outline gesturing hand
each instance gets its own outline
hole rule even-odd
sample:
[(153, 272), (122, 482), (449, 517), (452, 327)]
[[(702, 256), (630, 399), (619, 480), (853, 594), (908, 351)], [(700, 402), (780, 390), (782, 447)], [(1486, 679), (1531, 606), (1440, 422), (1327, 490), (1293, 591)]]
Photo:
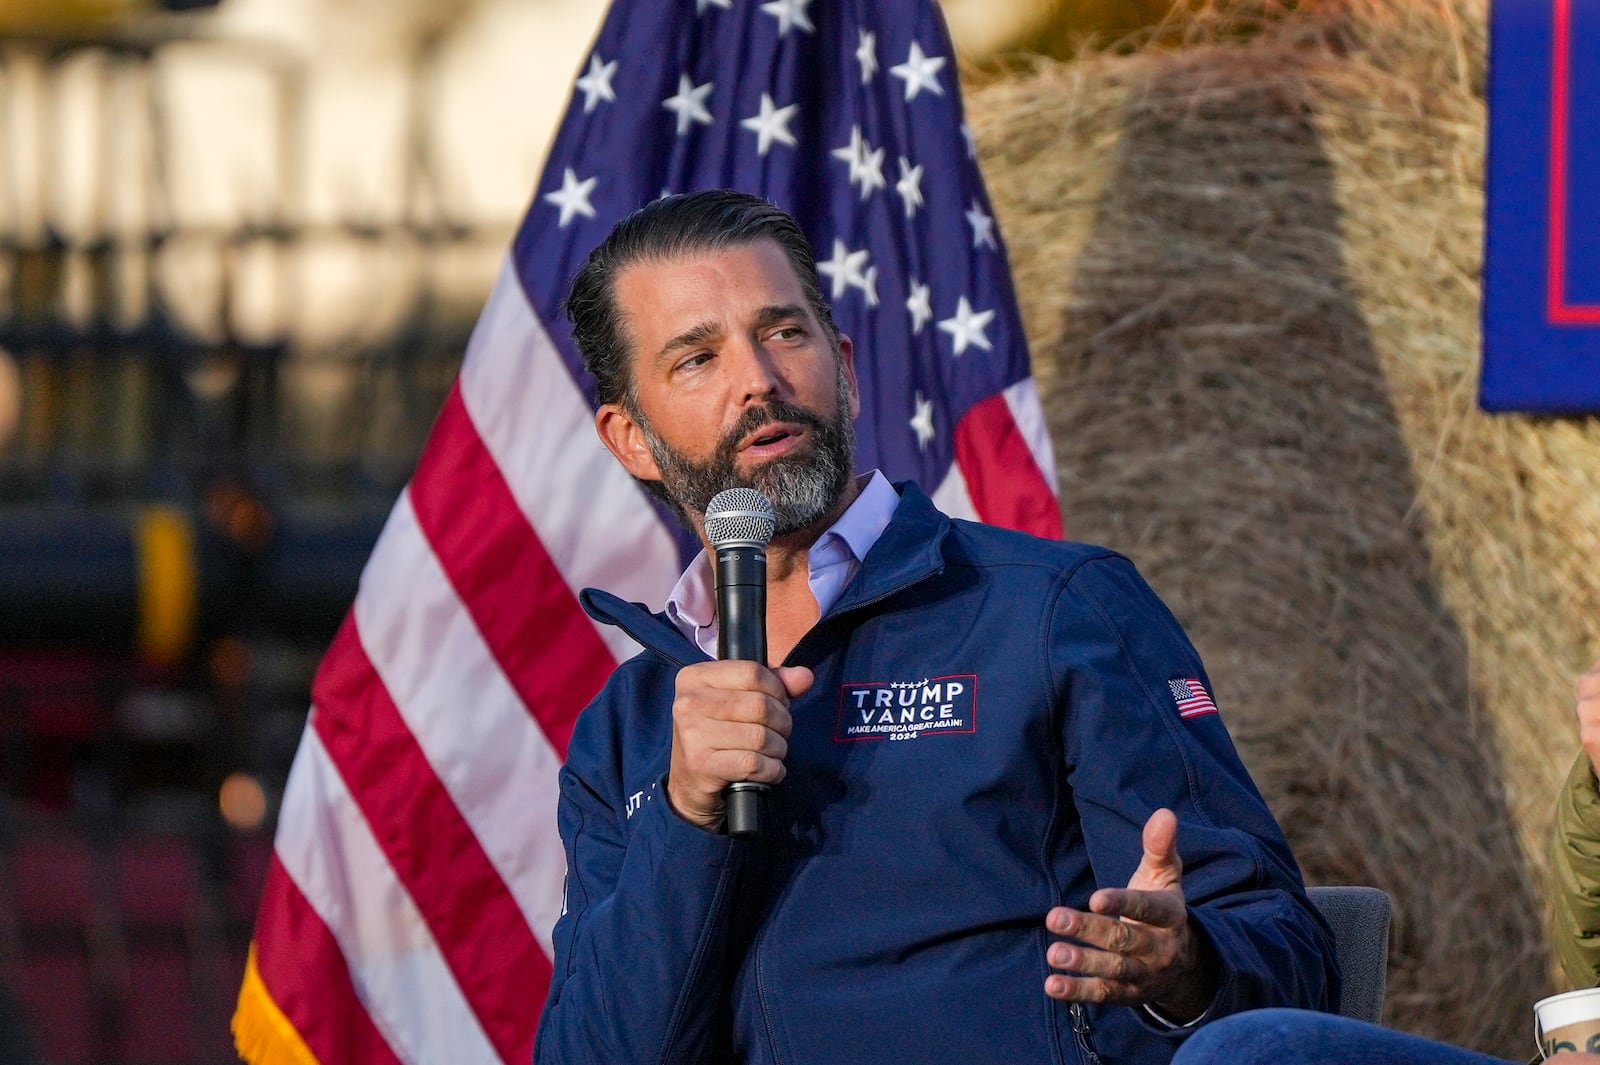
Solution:
[(1089, 912), (1058, 906), (1046, 915), (1047, 929), (1077, 941), (1052, 943), (1046, 956), (1051, 967), (1065, 971), (1048, 977), (1044, 988), (1049, 996), (1067, 1001), (1149, 1003), (1169, 1019), (1180, 1023), (1200, 1016), (1212, 1000), (1217, 984), (1216, 961), (1207, 940), (1190, 926), (1181, 883), (1182, 865), (1177, 853), (1177, 819), (1171, 810), (1159, 809), (1149, 817), (1142, 834), (1144, 856), (1126, 888), (1101, 888), (1089, 898)]
[(805, 667), (779, 667), (776, 671), (754, 662), (727, 660), (687, 665), (677, 674), (672, 747), (667, 790), (673, 808), (684, 818), (709, 830), (717, 827), (724, 815), (723, 790), (730, 782), (748, 780), (774, 784), (783, 778), (788, 738), (791, 732), (790, 701), (810, 688), (814, 674)]

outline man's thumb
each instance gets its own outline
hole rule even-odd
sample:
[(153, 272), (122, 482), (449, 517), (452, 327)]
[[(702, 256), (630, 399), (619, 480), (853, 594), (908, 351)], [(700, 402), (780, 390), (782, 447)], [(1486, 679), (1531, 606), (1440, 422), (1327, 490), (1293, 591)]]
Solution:
[(786, 691), (791, 698), (797, 698), (809, 690), (814, 681), (814, 674), (811, 669), (801, 666), (780, 666), (775, 671)]
[(1182, 864), (1177, 851), (1177, 817), (1171, 810), (1163, 808), (1154, 812), (1144, 826), (1142, 836), (1144, 855), (1128, 887), (1144, 890), (1170, 889), (1181, 884)]

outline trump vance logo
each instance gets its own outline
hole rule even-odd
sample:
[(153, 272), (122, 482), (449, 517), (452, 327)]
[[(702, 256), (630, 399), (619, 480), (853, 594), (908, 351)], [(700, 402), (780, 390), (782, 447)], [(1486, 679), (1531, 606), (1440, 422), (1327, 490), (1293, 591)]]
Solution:
[(910, 740), (932, 735), (970, 733), (975, 732), (977, 675), (961, 674), (913, 681), (900, 681), (849, 683), (841, 685), (839, 712), (834, 739), (839, 742), (873, 739)]

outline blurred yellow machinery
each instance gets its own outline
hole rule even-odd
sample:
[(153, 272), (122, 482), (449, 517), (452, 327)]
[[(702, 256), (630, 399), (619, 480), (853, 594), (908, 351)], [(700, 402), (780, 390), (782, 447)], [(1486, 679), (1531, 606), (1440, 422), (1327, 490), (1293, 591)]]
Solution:
[(43, 34), (55, 36), (70, 36), (75, 34), (96, 35), (158, 12), (215, 5), (218, 0), (0, 0), (0, 34)]

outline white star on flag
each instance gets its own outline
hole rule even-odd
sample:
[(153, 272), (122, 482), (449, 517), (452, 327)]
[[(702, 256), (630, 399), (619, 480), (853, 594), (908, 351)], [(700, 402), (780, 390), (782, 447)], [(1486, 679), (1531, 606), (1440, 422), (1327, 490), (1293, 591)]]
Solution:
[(702, 15), (708, 8), (713, 6), (730, 11), (732, 7), (732, 0), (696, 0), (696, 12), (697, 16)]
[(560, 208), (559, 227), (564, 228), (570, 223), (574, 215), (580, 214), (592, 219), (596, 217), (596, 212), (590, 202), (590, 196), (597, 182), (597, 177), (592, 177), (579, 181), (571, 168), (565, 168), (561, 190), (546, 194), (542, 199)]
[(917, 208), (923, 205), (923, 197), (921, 191), (922, 165), (912, 166), (907, 158), (902, 156), (899, 160), (900, 177), (896, 184), (895, 189), (904, 202), (906, 219), (914, 217)]
[(919, 335), (925, 325), (933, 316), (931, 305), (931, 287), (913, 278), (911, 282), (911, 294), (906, 303), (906, 307), (912, 318), (912, 335)]
[(664, 101), (662, 107), (677, 113), (677, 135), (681, 137), (687, 132), (693, 122), (709, 125), (713, 124), (713, 118), (703, 102), (713, 89), (713, 82), (696, 87), (686, 72), (680, 75), (678, 93)]
[(762, 10), (778, 19), (779, 26), (778, 31), (780, 37), (785, 36), (791, 27), (797, 27), (809, 33), (815, 33), (815, 28), (809, 20), (806, 9), (813, 0), (774, 0), (762, 5)]
[(933, 405), (919, 390), (914, 393), (915, 413), (908, 424), (914, 430), (920, 450), (925, 450), (928, 443), (932, 441), (936, 434), (933, 422)]
[(998, 246), (994, 234), (994, 222), (992, 217), (985, 212), (978, 200), (973, 200), (971, 209), (965, 212), (965, 216), (973, 230), (973, 249), (985, 247), (996, 250)]
[(963, 121), (960, 127), (963, 138), (966, 144), (968, 157), (972, 159), (977, 159), (977, 148), (975, 136), (969, 123)]
[(585, 96), (584, 113), (591, 113), (600, 100), (614, 102), (616, 98), (610, 80), (615, 75), (619, 62), (615, 60), (603, 64), (598, 54), (591, 56), (587, 73), (576, 81), (576, 86)]
[(866, 146), (859, 125), (851, 127), (851, 138), (849, 144), (832, 150), (831, 155), (848, 163), (850, 171), (850, 180), (853, 184), (857, 179), (861, 163), (862, 156)]
[[(878, 268), (875, 264), (865, 270), (862, 276), (862, 280), (859, 286), (862, 290), (867, 304), (870, 309), (878, 306), (879, 300), (876, 288), (876, 282), (878, 275)], [(871, 254), (866, 251), (862, 254)]]
[(876, 268), (867, 269), (871, 252), (867, 249), (850, 251), (844, 241), (834, 238), (831, 258), (817, 263), (818, 272), (831, 279), (831, 299), (838, 300), (852, 287), (862, 289), (867, 295), (869, 305), (876, 305), (877, 299), (875, 290)]
[(864, 147), (861, 158), (859, 171), (861, 187), (861, 200), (866, 201), (874, 189), (886, 188), (887, 184), (883, 172), (885, 149)]
[(851, 140), (849, 144), (835, 149), (831, 152), (832, 156), (847, 162), (849, 166), (849, 179), (851, 184), (859, 184), (861, 188), (861, 198), (864, 202), (875, 188), (887, 188), (887, 182), (882, 172), (885, 150), (881, 148), (874, 149), (864, 139), (859, 125), (851, 128)]
[(745, 119), (740, 123), (743, 128), (754, 131), (758, 137), (758, 152), (762, 157), (767, 154), (774, 140), (791, 147), (795, 147), (797, 143), (787, 125), (799, 111), (798, 105), (791, 105), (778, 109), (770, 95), (762, 93), (759, 114)]
[(961, 296), (955, 316), (938, 322), (938, 328), (950, 334), (953, 339), (955, 356), (961, 356), (969, 345), (975, 345), (987, 351), (993, 350), (984, 330), (993, 318), (995, 311), (989, 310), (975, 313), (966, 296)]
[(906, 82), (905, 101), (912, 101), (924, 87), (936, 95), (943, 95), (944, 91), (937, 79), (936, 74), (947, 62), (946, 58), (937, 56), (929, 57), (924, 54), (918, 42), (912, 41), (906, 62), (891, 68), (891, 73)]
[(878, 69), (878, 61), (876, 55), (876, 34), (862, 29), (859, 33), (859, 43), (854, 55), (861, 67), (861, 81), (863, 85), (868, 84)]

